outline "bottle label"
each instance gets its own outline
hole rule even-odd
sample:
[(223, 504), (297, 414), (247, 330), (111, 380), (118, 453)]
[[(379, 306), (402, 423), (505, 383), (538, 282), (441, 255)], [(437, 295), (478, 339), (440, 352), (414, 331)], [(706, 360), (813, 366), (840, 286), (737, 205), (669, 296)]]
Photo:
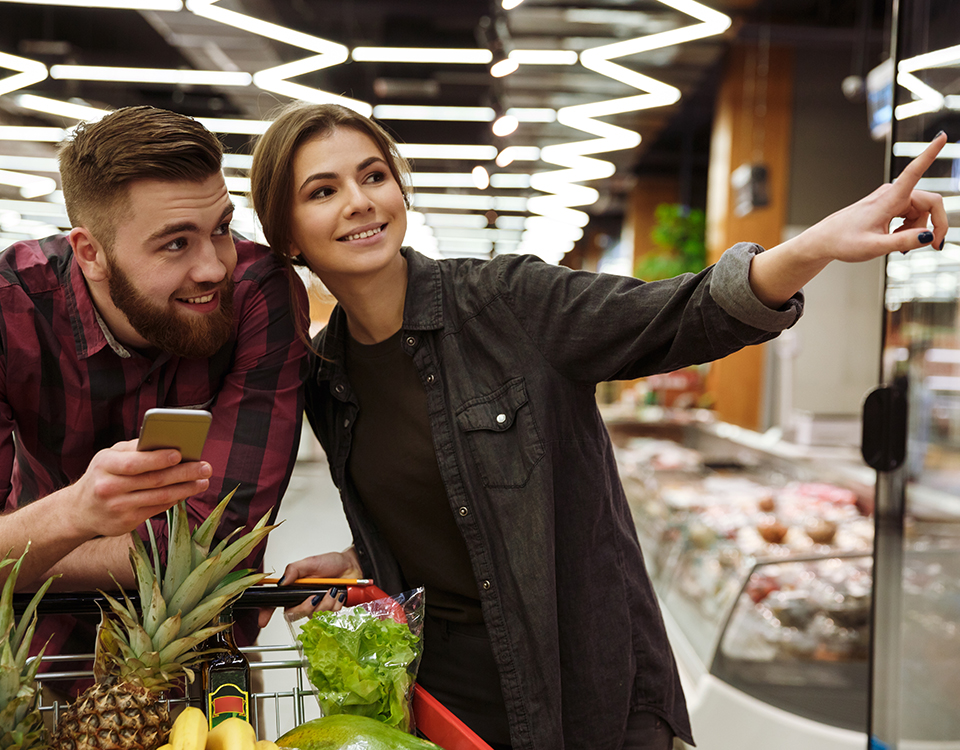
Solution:
[(237, 717), (249, 722), (249, 693), (241, 687), (244, 676), (242, 672), (221, 673), (210, 673), (210, 690), (208, 694), (208, 709), (209, 725), (211, 729), (228, 718)]

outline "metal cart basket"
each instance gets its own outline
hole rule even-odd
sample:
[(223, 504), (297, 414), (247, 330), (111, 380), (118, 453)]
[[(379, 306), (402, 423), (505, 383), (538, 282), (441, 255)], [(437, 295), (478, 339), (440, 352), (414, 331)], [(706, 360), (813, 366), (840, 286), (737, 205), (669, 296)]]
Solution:
[[(295, 645), (258, 645), (240, 649), (250, 661), (251, 679), (255, 689), (250, 695), (250, 718), (259, 738), (274, 740), (292, 728), (321, 714)], [(414, 713), (417, 732), (446, 750), (491, 750), (490, 746), (425, 690), (417, 685), (414, 696)], [(52, 695), (66, 691), (68, 686), (79, 680), (92, 678), (92, 670), (67, 668), (80, 662), (92, 662), (93, 654), (66, 654), (42, 657), (46, 669), (38, 675), (38, 683), (43, 688), (40, 709), (48, 726), (55, 725), (65, 704)], [(326, 587), (304, 588), (255, 587), (247, 591), (234, 605), (234, 609), (291, 606), (319, 593), (325, 593)], [(70, 594), (46, 594), (38, 610), (40, 614), (76, 614), (97, 613), (105, 601), (99, 593), (74, 593)], [(347, 604), (352, 605), (387, 595), (373, 586), (349, 587)], [(168, 698), (171, 713), (192, 702), (188, 697)], [(16, 595), (15, 607), (25, 605), (29, 600), (27, 595)]]

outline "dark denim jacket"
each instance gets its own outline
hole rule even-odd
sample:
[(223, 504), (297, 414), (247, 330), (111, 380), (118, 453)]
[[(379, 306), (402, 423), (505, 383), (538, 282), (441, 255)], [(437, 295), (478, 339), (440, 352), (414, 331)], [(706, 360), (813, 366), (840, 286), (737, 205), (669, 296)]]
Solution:
[[(747, 282), (750, 258), (762, 248), (743, 243), (727, 251), (717, 265), (698, 274), (648, 284), (621, 276), (571, 271), (528, 256), (500, 256), (490, 261), (463, 259), (432, 260), (407, 248), (408, 280), (402, 340), (422, 377), (439, 465), (453, 513), (469, 550), (501, 678), (515, 750), (619, 749), (628, 712), (646, 709), (666, 719), (680, 738), (692, 742), (682, 689), (653, 589), (646, 573), (633, 520), (620, 483), (608, 433), (596, 409), (595, 386), (599, 381), (635, 378), (713, 360), (746, 346), (768, 340), (800, 318), (803, 297), (799, 294), (779, 311), (769, 310), (754, 297)], [(417, 583), (402, 581), (396, 562), (365, 513), (345, 472), (357, 408), (342, 364), (346, 319), (339, 306), (315, 342), (321, 354), (307, 388), (307, 414), (327, 454), (364, 569), (383, 589), (395, 593)]]

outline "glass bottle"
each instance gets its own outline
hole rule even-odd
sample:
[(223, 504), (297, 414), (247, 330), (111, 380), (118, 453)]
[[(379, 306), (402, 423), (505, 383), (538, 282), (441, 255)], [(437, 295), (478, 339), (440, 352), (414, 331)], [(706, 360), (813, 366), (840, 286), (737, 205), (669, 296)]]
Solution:
[(204, 649), (221, 649), (207, 657), (200, 665), (200, 680), (203, 696), (203, 709), (207, 716), (208, 724), (211, 729), (227, 718), (238, 717), (249, 722), (250, 680), (250, 667), (247, 659), (238, 648), (234, 640), (232, 610), (228, 607), (219, 614), (213, 624), (231, 624), (229, 627), (207, 640), (204, 645)]

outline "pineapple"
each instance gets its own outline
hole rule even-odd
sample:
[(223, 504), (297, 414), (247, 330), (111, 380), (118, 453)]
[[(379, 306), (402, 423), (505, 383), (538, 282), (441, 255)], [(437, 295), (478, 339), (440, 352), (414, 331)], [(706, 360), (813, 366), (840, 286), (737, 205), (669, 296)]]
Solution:
[(5, 750), (26, 750), (43, 747), (46, 733), (38, 706), (39, 694), (36, 683), (36, 677), (43, 651), (28, 663), (28, 656), (36, 624), (36, 609), (38, 603), (54, 579), (48, 579), (33, 597), (18, 623), (14, 621), (13, 594), (21, 564), (29, 549), (29, 545), (17, 561), (7, 558), (0, 561), (0, 569), (13, 565), (0, 595), (0, 749)]
[(210, 552), (214, 534), (224, 510), (234, 493), (230, 492), (207, 519), (191, 535), (184, 503), (168, 512), (169, 542), (166, 571), (160, 570), (156, 541), (150, 529), (153, 564), (143, 542), (134, 531), (131, 557), (143, 611), (140, 615), (121, 588), (123, 602), (104, 593), (110, 608), (103, 613), (98, 630), (94, 668), (95, 684), (66, 709), (57, 726), (53, 744), (60, 750), (154, 750), (167, 742), (171, 721), (163, 692), (194, 679), (193, 665), (205, 656), (194, 647), (230, 624), (211, 625), (216, 615), (250, 586), (260, 582), (266, 574), (231, 570), (276, 526), (267, 526), (265, 515), (251, 531), (231, 543), (229, 536)]

